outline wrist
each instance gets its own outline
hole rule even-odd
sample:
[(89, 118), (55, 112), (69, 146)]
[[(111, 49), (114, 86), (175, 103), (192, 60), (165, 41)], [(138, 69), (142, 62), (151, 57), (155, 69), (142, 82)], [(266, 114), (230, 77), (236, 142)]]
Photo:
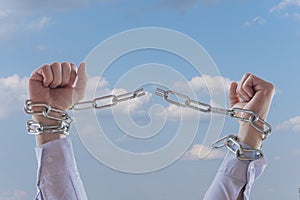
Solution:
[(238, 136), (239, 141), (244, 143), (248, 145), (253, 148), (258, 149), (260, 149), (262, 144), (263, 138), (262, 134), (259, 132), (248, 123), (246, 122), (240, 122), (240, 126)]
[(50, 141), (59, 139), (64, 138), (68, 135), (69, 128), (72, 120), (64, 110), (61, 110), (51, 106), (44, 103), (33, 103), (30, 101), (26, 101), (25, 106), (25, 112), (32, 115), (32, 119), (27, 122), (28, 133), (36, 135), (36, 144), (41, 145)]

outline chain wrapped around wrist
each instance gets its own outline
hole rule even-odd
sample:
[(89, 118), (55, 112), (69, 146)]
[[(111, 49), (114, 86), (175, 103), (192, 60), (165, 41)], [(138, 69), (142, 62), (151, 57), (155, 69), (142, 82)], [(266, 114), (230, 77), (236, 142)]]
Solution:
[(238, 137), (234, 135), (230, 135), (223, 137), (218, 140), (211, 145), (212, 150), (213, 149), (217, 149), (225, 147), (231, 152), (235, 154), (238, 160), (246, 160), (250, 161), (259, 159), (259, 158), (263, 157), (263, 154), (261, 150), (260, 149), (250, 148), (244, 148), (238, 141)]
[[(26, 100), (24, 108), (25, 112), (33, 116), (40, 116), (53, 121), (55, 124), (44, 124), (38, 121), (30, 120), (27, 123), (27, 128), (28, 134), (34, 135), (38, 135), (44, 133), (61, 133), (65, 135), (69, 135), (70, 126), (73, 120), (69, 115), (67, 111), (52, 107), (52, 106), (45, 103), (37, 102), (33, 102), (30, 100)], [(101, 97), (96, 98), (91, 101), (85, 101), (74, 104), (69, 110), (81, 110), (92, 109), (92, 108), (96, 109), (100, 109), (116, 105), (121, 102), (128, 101), (132, 99), (140, 97), (146, 94), (142, 88), (132, 92), (128, 92), (123, 94), (117, 95), (109, 95)], [(112, 102), (104, 104), (104, 100), (106, 103), (108, 99)]]
[(69, 134), (70, 124), (72, 123), (72, 119), (68, 114), (66, 111), (58, 109), (44, 103), (33, 103), (32, 101), (28, 100), (25, 102), (25, 106), (24, 109), (26, 113), (35, 116), (43, 116), (44, 118), (56, 121), (55, 124), (47, 125), (43, 124), (40, 122), (32, 120), (27, 121), (27, 128), (28, 134), (38, 135), (42, 133), (61, 133), (67, 135)]

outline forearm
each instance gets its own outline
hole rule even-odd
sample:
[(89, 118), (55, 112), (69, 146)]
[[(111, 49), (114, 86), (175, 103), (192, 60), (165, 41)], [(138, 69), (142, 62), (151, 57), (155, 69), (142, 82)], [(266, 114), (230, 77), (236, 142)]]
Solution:
[(82, 200), (86, 200), (87, 198), (84, 187), (77, 168), (76, 162), (73, 151), (72, 144), (70, 138), (63, 138), (65, 139), (55, 140), (51, 141), (36, 147), (36, 152), (38, 163), (38, 172), (37, 183), (39, 191), (41, 195), (44, 199), (67, 199)]
[(251, 123), (245, 122), (240, 122), (240, 125), (238, 134), (238, 138), (239, 142), (240, 142), (244, 143), (248, 145), (252, 148), (256, 149), (260, 149), (262, 144), (262, 134), (253, 128), (250, 124)]

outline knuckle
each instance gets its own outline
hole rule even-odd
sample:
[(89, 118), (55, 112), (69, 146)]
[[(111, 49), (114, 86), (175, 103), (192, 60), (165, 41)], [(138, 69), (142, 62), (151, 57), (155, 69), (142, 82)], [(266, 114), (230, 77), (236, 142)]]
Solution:
[(58, 82), (54, 81), (52, 81), (50, 85), (52, 87), (56, 87), (60, 84)]
[(249, 76), (254, 75), (252, 73), (248, 72), (247, 73), (246, 71), (245, 76)]
[(50, 67), (50, 65), (48, 64), (44, 64), (46, 65), (41, 66), (41, 70), (44, 70)]
[(53, 79), (50, 85), (52, 86), (56, 86), (56, 87), (62, 84), (60, 83), (63, 82), (59, 79)]
[(63, 68), (69, 69), (70, 68), (70, 64), (67, 62), (62, 62), (61, 65)]
[(43, 65), (40, 69), (43, 74), (46, 74), (47, 73), (49, 68), (50, 68), (50, 65), (48, 64), (44, 64), (46, 65)]
[(45, 85), (50, 85), (52, 81), (50, 78), (45, 78), (43, 82), (44, 82)]
[(56, 66), (60, 66), (60, 63), (56, 61), (52, 63), (51, 66), (58, 67)]

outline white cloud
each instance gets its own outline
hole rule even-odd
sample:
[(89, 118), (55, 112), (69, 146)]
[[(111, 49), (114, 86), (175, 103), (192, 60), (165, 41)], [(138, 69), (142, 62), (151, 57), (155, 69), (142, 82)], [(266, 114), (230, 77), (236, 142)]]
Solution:
[(46, 46), (39, 44), (41, 45), (37, 45), (35, 48), (36, 50), (42, 52), (42, 51), (46, 51), (48, 48)]
[(282, 0), (280, 3), (270, 9), (270, 13), (274, 13), (282, 17), (291, 18), (292, 18), (297, 21), (299, 21), (300, 19), (300, 15), (299, 11), (300, 5), (300, 0)]
[[(185, 152), (181, 159), (186, 160), (197, 160), (199, 159), (208, 152), (210, 151), (210, 148), (206, 146), (199, 144), (195, 144), (189, 151)], [(224, 152), (218, 149), (216, 150), (212, 150), (204, 159), (208, 160), (215, 159), (219, 159), (224, 158), (225, 154)], [(201, 156), (200, 154), (201, 151)]]
[(256, 16), (258, 17), (254, 17), (251, 21), (248, 21), (244, 22), (244, 25), (249, 27), (250, 26), (255, 24), (262, 25), (266, 24), (267, 22), (268, 21), (260, 16)]
[(278, 11), (280, 11), (287, 8), (287, 7), (292, 6), (300, 7), (300, 0), (284, 0), (282, 1), (278, 4), (270, 9), (271, 14), (272, 13)]
[(244, 22), (244, 25), (247, 26), (251, 26), (251, 23), (247, 21), (248, 22)]
[(266, 24), (267, 22), (267, 20), (259, 16), (258, 16), (253, 19), (251, 20), (254, 22), (263, 25), (261, 24)]
[(7, 118), (14, 112), (22, 110), (23, 105), (25, 100), (27, 97), (27, 88), (28, 78), (26, 77), (21, 78), (17, 75), (13, 75), (5, 78), (0, 78), (0, 88), (2, 95), (1, 93), (0, 100), (0, 119)]
[(28, 195), (25, 191), (17, 189), (13, 191), (9, 191), (3, 192), (0, 194), (0, 200), (23, 200), (27, 199)]
[(189, 92), (191, 89), (195, 92), (204, 92), (212, 94), (222, 94), (224, 93), (224, 89), (225, 87), (225, 92), (230, 85), (232, 81), (228, 78), (220, 76), (212, 76), (204, 74), (205, 75), (193, 77), (188, 83), (184, 82), (176, 82), (173, 86), (179, 90)]
[(14, 38), (15, 35), (21, 32), (31, 30), (29, 31), (33, 31), (40, 30), (48, 25), (50, 21), (51, 21), (49, 17), (43, 17), (46, 15), (51, 15), (56, 12), (74, 9), (79, 8), (87, 4), (89, 0), (53, 0), (49, 1), (29, 0), (13, 0), (15, 1), (7, 0), (0, 0), (0, 6), (1, 4), (0, 13), (0, 27), (1, 25), (0, 34), (0, 39), (4, 41)]
[(28, 29), (35, 30), (39, 30), (37, 31), (41, 30), (46, 27), (51, 23), (51, 19), (50, 17), (46, 17), (44, 16), (40, 18), (40, 19), (32, 21), (28, 26)]
[(294, 117), (288, 120), (282, 122), (278, 125), (275, 127), (275, 131), (279, 132), (288, 131), (296, 133), (300, 133), (300, 116), (295, 116), (297, 117)]

